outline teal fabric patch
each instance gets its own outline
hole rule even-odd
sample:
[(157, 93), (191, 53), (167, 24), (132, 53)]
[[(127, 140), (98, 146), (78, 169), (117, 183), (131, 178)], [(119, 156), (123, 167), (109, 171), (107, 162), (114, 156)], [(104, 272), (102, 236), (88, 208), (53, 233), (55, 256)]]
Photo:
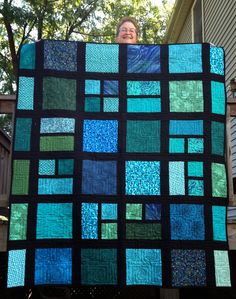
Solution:
[(28, 69), (32, 70), (35, 69), (35, 43), (31, 43), (33, 44), (24, 44), (21, 49), (20, 54), (20, 61), (19, 68), (22, 69)]
[(170, 45), (168, 46), (169, 50), (169, 72), (172, 73), (201, 73), (202, 71), (202, 45), (200, 44), (181, 44), (177, 45)]
[(86, 72), (95, 72), (114, 73), (118, 73), (119, 69), (119, 59), (118, 54), (119, 46), (115, 44), (86, 44)]
[(225, 88), (224, 83), (213, 81), (211, 83), (211, 88), (212, 106), (212, 113), (220, 114), (221, 115), (225, 115)]
[(127, 112), (136, 113), (148, 113), (161, 112), (161, 99), (159, 98), (128, 98), (127, 101)]
[(216, 122), (217, 121), (212, 121), (211, 124), (211, 135), (212, 145), (211, 143), (212, 154), (223, 156), (225, 151), (225, 127), (224, 123)]
[(32, 119), (30, 118), (16, 118), (15, 135), (14, 146), (14, 150), (17, 151), (30, 151), (31, 147), (31, 137), (32, 123)]
[(219, 241), (226, 241), (226, 207), (222, 206), (213, 206), (212, 209), (213, 227), (213, 236), (214, 240)]
[(140, 95), (160, 95), (160, 82), (158, 81), (127, 81), (127, 95), (135, 95), (133, 96)]
[(34, 78), (32, 77), (19, 77), (18, 99), (17, 105), (17, 109), (20, 110), (33, 110), (34, 106)]

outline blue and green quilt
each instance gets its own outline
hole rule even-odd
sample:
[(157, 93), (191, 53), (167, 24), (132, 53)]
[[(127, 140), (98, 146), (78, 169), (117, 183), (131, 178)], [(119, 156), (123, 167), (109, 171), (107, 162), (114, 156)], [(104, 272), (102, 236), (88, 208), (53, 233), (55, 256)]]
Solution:
[(117, 285), (121, 286), (144, 285), (173, 288), (190, 287), (230, 287), (231, 283), (226, 227), (227, 181), (225, 162), (225, 127), (226, 101), (224, 81), (224, 49), (206, 44), (136, 45), (105, 44), (43, 40), (36, 43), (25, 45), (21, 48), (18, 78), (18, 86), (12, 168), (12, 183), (10, 201), (10, 220), (8, 250), (8, 287), (43, 285)]

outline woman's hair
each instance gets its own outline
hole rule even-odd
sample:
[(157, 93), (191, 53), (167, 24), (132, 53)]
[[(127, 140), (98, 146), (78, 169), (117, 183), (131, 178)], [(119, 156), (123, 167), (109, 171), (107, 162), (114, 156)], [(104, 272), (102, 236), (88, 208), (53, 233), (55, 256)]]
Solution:
[(134, 26), (136, 30), (137, 36), (139, 35), (139, 27), (137, 21), (132, 17), (123, 17), (119, 22), (116, 29), (116, 36), (118, 36), (120, 28), (121, 27), (123, 23), (127, 22), (131, 22)]

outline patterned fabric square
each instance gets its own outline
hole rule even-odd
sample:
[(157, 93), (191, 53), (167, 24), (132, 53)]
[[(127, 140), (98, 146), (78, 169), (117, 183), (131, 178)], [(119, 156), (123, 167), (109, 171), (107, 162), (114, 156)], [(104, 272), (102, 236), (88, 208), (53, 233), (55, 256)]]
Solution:
[(24, 286), (25, 284), (25, 273), (26, 253), (26, 249), (23, 249), (19, 250), (10, 250), (8, 253), (8, 266), (7, 283), (7, 287), (17, 287)]
[(85, 66), (86, 72), (95, 72), (114, 73), (118, 73), (119, 69), (119, 65), (118, 54), (119, 46), (115, 44), (86, 44), (86, 68)]
[(169, 83), (170, 93), (170, 112), (203, 112), (204, 108), (203, 90), (202, 83), (201, 81), (172, 81)]
[(203, 205), (185, 204), (170, 204), (170, 211), (171, 233), (171, 240), (205, 240), (205, 232), (204, 213), (204, 209)]
[(22, 110), (33, 110), (34, 106), (34, 78), (32, 77), (26, 77), (20, 76), (18, 86), (19, 84), (18, 94), (17, 109)]
[(92, 194), (111, 195), (115, 195), (117, 192), (117, 161), (100, 161), (84, 160), (82, 170), (82, 194)]
[(206, 285), (206, 255), (204, 250), (183, 250), (176, 249), (171, 251), (172, 271), (172, 285), (175, 287), (188, 287), (190, 286), (194, 287), (199, 286), (197, 287), (202, 287)]
[(130, 73), (159, 73), (161, 72), (160, 67), (160, 46), (148, 45), (128, 45), (127, 50), (128, 59), (127, 60), (127, 72)]
[(52, 41), (46, 40), (44, 44), (44, 68), (47, 69), (62, 71), (77, 71), (77, 43), (75, 42), (56, 41)]
[(50, 284), (70, 284), (72, 280), (72, 252), (71, 248), (36, 248), (35, 253), (35, 285)]
[(162, 286), (162, 268), (161, 249), (126, 249), (126, 266), (127, 270), (126, 277), (126, 281), (127, 285), (151, 285)]
[(118, 142), (118, 122), (115, 120), (84, 120), (83, 131), (83, 151), (88, 152), (117, 152)]
[(116, 249), (110, 248), (112, 249), (105, 249), (95, 248), (97, 249), (89, 248), (83, 249), (81, 251), (81, 281), (83, 285), (104, 285), (102, 284), (112, 285), (117, 284), (117, 254)]
[(172, 73), (198, 73), (202, 72), (202, 45), (200, 44), (196, 44), (188, 45), (181, 44), (177, 45), (169, 45), (169, 72)]
[(160, 195), (160, 162), (156, 161), (157, 162), (147, 161), (126, 161), (125, 179), (126, 189), (126, 195)]
[(225, 160), (226, 96), (224, 82), (224, 50), (206, 43), (198, 44), (144, 45), (87, 43), (83, 42), (41, 40), (36, 43), (24, 45), (20, 51), (14, 135), (12, 150), (12, 178), (9, 202), (8, 261), (7, 287), (19, 287), (32, 288), (36, 285), (64, 285), (78, 287), (144, 285), (165, 288), (200, 287), (236, 287), (230, 268), (226, 224), (226, 207), (228, 203), (227, 181)]
[(138, 120), (128, 120), (127, 123), (126, 149), (127, 152), (160, 152), (160, 122), (158, 121), (152, 121), (144, 120), (146, 121)]

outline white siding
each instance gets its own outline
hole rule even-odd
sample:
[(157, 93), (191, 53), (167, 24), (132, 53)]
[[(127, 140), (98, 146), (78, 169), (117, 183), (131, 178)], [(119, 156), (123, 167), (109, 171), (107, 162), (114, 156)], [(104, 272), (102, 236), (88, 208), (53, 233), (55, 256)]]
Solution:
[[(236, 11), (236, 0), (229, 0), (225, 1), (219, 0), (204, 0), (204, 12), (205, 42), (210, 42), (216, 45), (224, 47), (225, 52), (226, 72), (226, 85), (227, 95), (230, 96), (229, 85), (230, 79), (235, 78), (236, 76), (236, 17), (235, 19)], [(231, 145), (232, 167), (232, 171), (233, 177), (236, 177), (236, 118), (231, 118)]]
[(189, 14), (186, 20), (179, 37), (177, 42), (180, 43), (191, 43), (192, 41), (192, 19), (191, 14)]

